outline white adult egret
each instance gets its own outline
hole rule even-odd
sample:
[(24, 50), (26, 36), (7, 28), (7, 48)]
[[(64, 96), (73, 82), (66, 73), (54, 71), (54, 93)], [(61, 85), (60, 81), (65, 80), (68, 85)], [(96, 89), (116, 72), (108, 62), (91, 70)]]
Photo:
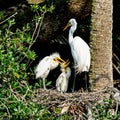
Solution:
[(69, 61), (61, 63), (60, 67), (61, 65), (61, 72), (62, 72), (59, 76), (56, 81), (56, 86), (57, 90), (61, 92), (62, 93), (66, 92), (68, 88), (69, 77), (71, 76), (71, 70), (68, 66), (70, 62)]
[(49, 56), (44, 57), (39, 63), (36, 68), (35, 72), (36, 76), (36, 79), (41, 78), (43, 79), (43, 86), (45, 91), (46, 89), (45, 80), (47, 77), (50, 71), (51, 70), (55, 69), (57, 66), (58, 68), (59, 62), (54, 59), (60, 59), (60, 61), (64, 62), (65, 61), (61, 59), (59, 54), (60, 53), (55, 52), (57, 53), (54, 53)]
[[(72, 55), (74, 60), (75, 75), (73, 85), (73, 90), (74, 92), (75, 82), (76, 73), (89, 72), (90, 64), (90, 60), (91, 58), (90, 53), (90, 49), (86, 42), (80, 37), (79, 36), (73, 37), (73, 35), (75, 31), (77, 28), (77, 24), (76, 20), (72, 18), (73, 19), (70, 19), (68, 23), (64, 29), (64, 30), (68, 28), (70, 25), (68, 40), (69, 38), (69, 43), (71, 50)], [(86, 88), (87, 90), (87, 85)], [(87, 83), (87, 80), (86, 81)]]

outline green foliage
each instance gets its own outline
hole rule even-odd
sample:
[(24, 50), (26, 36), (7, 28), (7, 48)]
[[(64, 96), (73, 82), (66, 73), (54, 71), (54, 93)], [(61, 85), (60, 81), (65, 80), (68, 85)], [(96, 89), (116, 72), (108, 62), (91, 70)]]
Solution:
[[(39, 33), (39, 28), (40, 28), (43, 21), (44, 15), (44, 14), (48, 12), (52, 12), (54, 8), (52, 4), (50, 7), (45, 5), (41, 7), (37, 5), (33, 5), (31, 9), (35, 12), (35, 16), (33, 20), (33, 24), (35, 22), (36, 25), (34, 30), (32, 34), (31, 33), (31, 28), (29, 24), (30, 23), (28, 23), (21, 28), (23, 29), (16, 28), (13, 26), (17, 26), (15, 15), (11, 16), (4, 20), (4, 13), (0, 12), (1, 29), (0, 32), (0, 119), (3, 120), (7, 119), (8, 120), (16, 120), (20, 119), (25, 120), (31, 119), (29, 120), (52, 120), (50, 119), (57, 120), (69, 118), (67, 119), (71, 118), (70, 117), (66, 115), (61, 115), (55, 116), (57, 115), (52, 113), (54, 112), (55, 113), (59, 111), (58, 115), (59, 113), (60, 115), (60, 110), (57, 109), (60, 109), (56, 107), (54, 108), (50, 108), (54, 110), (51, 112), (47, 107), (42, 105), (38, 102), (37, 97), (35, 91), (38, 87), (43, 87), (42, 84), (42, 80), (39, 80), (38, 86), (36, 85), (33, 89), (33, 86), (30, 86), (27, 81), (30, 79), (34, 79), (35, 78), (34, 74), (34, 70), (27, 70), (32, 61), (34, 61), (36, 57), (36, 55), (34, 51), (30, 49), (31, 47), (34, 43), (35, 42), (38, 35), (35, 34), (36, 32)], [(46, 86), (48, 86), (52, 83), (47, 81)]]
[[(0, 90), (0, 104), (1, 102), (0, 109), (0, 118), (3, 119), (17, 119), (22, 118), (20, 119), (27, 118), (31, 115), (35, 115), (38, 110), (40, 107), (35, 107), (35, 103), (31, 102), (27, 102), (28, 99), (32, 99), (32, 98), (34, 95), (34, 91), (32, 91), (30, 85), (29, 87), (26, 81), (29, 79), (29, 74), (31, 73), (26, 72), (26, 69), (29, 63), (29, 61), (31, 61), (35, 60), (36, 54), (35, 56), (35, 52), (30, 50), (29, 46), (33, 43), (33, 41), (29, 32), (30, 29), (28, 24), (25, 26), (24, 26), (22, 30), (18, 29), (15, 30), (17, 31), (12, 32), (12, 26), (17, 23), (15, 23), (15, 19), (9, 20), (11, 19), (9, 19), (5, 29), (0, 31), (0, 63), (1, 61), (0, 68), (0, 79), (2, 84)], [(36, 105), (38, 106), (40, 104)]]
[(103, 103), (98, 104), (94, 107), (93, 111), (93, 115), (95, 119), (96, 120), (116, 120), (114, 119), (120, 120), (120, 113), (117, 114), (117, 117), (116, 115), (112, 115), (111, 112), (111, 110), (115, 110), (113, 108), (113, 100), (111, 99), (109, 100), (105, 98), (103, 102)]
[(12, 20), (8, 20), (8, 27), (4, 30), (6, 31), (0, 31), (0, 49), (1, 49), (0, 54), (0, 59), (1, 63), (0, 72), (1, 70), (0, 74), (1, 78), (7, 81), (7, 85), (9, 80), (11, 84), (12, 81), (16, 81), (16, 79), (21, 80), (23, 77), (25, 81), (26, 80), (28, 79), (26, 73), (27, 61), (30, 60), (30, 61), (34, 60), (36, 56), (34, 51), (30, 51), (29, 48), (29, 44), (32, 44), (31, 38), (29, 33), (27, 33), (29, 29), (27, 28), (23, 28), (23, 30), (18, 29), (14, 32), (11, 31), (11, 26), (15, 24), (15, 20), (14, 19)]
[(37, 4), (33, 4), (35, 5), (31, 5), (31, 10), (34, 12), (41, 12), (42, 14), (48, 12), (52, 13), (55, 8), (54, 5), (46, 6), (48, 5), (43, 5), (42, 7)]
[[(45, 107), (41, 106), (41, 104), (34, 102), (36, 97), (35, 96), (35, 91), (28, 85), (27, 81), (29, 78), (29, 76), (33, 72), (27, 72), (27, 68), (30, 63), (30, 62), (34, 60), (36, 56), (34, 51), (31, 51), (30, 48), (35, 41), (34, 39), (33, 39), (35, 35), (34, 33), (31, 37), (30, 31), (29, 33), (30, 29), (29, 23), (21, 29), (23, 30), (17, 29), (13, 31), (12, 27), (16, 24), (15, 19), (8, 19), (6, 24), (4, 28), (6, 28), (0, 30), (0, 80), (1, 84), (0, 91), (0, 119), (9, 119), (13, 120), (22, 119), (22, 120), (29, 119), (47, 119), (51, 116), (53, 119), (54, 117)], [(41, 12), (46, 12), (47, 10), (46, 6), (41, 7), (37, 6), (33, 6), (33, 11), (39, 8)], [(0, 20), (3, 20), (4, 17), (2, 13), (0, 13)], [(38, 18), (42, 17), (41, 16), (37, 14)], [(35, 77), (31, 75), (30, 77)]]
[(45, 14), (48, 13), (52, 13), (55, 8), (54, 5), (46, 6), (48, 5), (43, 5), (42, 7), (37, 4), (33, 4), (35, 5), (31, 5), (31, 10), (35, 13), (33, 21), (36, 21), (34, 22), (39, 23), (40, 19), (42, 21), (44, 17)]
[[(39, 81), (35, 83), (35, 88), (43, 88), (43, 80), (41, 79), (39, 79)], [(47, 81), (46, 83), (46, 87), (51, 85), (52, 83), (52, 81)]]
[[(36, 56), (35, 52), (34, 51), (30, 49), (36, 40), (37, 37), (35, 33), (39, 33), (40, 31), (37, 32), (37, 28), (41, 27), (42, 21), (43, 23), (44, 14), (48, 12), (50, 13), (54, 10), (54, 6), (52, 5), (49, 6), (45, 5), (43, 6), (33, 5), (32, 4), (31, 9), (35, 14), (33, 21), (36, 25), (33, 33), (31, 35), (31, 28), (28, 22), (22, 29), (14, 28), (14, 24), (15, 26), (17, 24), (15, 18), (11, 19), (5, 20), (6, 16), (4, 16), (4, 12), (0, 12), (0, 20), (4, 27), (0, 27), (2, 28), (0, 31), (0, 119), (3, 120), (19, 120), (17, 119), (25, 120), (29, 120), (27, 119), (34, 120), (74, 120), (73, 116), (66, 113), (62, 115), (60, 114), (61, 110), (55, 106), (51, 108), (41, 104), (41, 103), (37, 102), (37, 97), (35, 91), (38, 87), (43, 87), (42, 84), (42, 80), (39, 80), (39, 83), (37, 83), (34, 89), (26, 82), (30, 79), (34, 79), (34, 70), (27, 71), (27, 69), (31, 63), (31, 62), (35, 60)], [(94, 108), (94, 112), (93, 113), (96, 120), (99, 119), (99, 120), (108, 119), (113, 120), (114, 118), (119, 119), (120, 117), (120, 113), (119, 111), (116, 117), (111, 115), (109, 111), (109, 109), (113, 104), (111, 100), (110, 101), (106, 100), (104, 105), (99, 104)], [(48, 86), (52, 83), (47, 81), (46, 86)]]

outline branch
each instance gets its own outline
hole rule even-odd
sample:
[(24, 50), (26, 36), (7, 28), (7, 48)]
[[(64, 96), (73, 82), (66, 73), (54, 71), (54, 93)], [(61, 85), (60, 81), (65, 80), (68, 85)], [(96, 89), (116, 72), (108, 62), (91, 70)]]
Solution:
[(114, 63), (113, 62), (113, 66), (118, 73), (119, 75), (120, 73), (120, 71)]
[(19, 13), (15, 12), (14, 14), (10, 16), (6, 19), (4, 21), (0, 22), (0, 26), (2, 24), (13, 17)]

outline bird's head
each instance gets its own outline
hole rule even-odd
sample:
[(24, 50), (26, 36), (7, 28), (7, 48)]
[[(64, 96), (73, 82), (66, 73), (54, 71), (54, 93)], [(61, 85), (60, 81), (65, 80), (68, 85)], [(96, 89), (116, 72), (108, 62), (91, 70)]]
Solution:
[(62, 68), (66, 69), (68, 66), (70, 62), (69, 59), (66, 61), (59, 57), (57, 58), (55, 58), (54, 61), (58, 62), (61, 66)]
[(62, 63), (61, 66), (61, 70), (62, 72), (66, 72), (69, 64), (70, 64), (70, 61), (68, 59), (67, 61)]
[(64, 59), (58, 58), (55, 60), (60, 64), (61, 70), (62, 72), (66, 72), (67, 69), (69, 64), (70, 64), (69, 58), (67, 61), (62, 60)]
[(57, 66), (58, 68), (59, 63), (54, 60), (55, 59), (60, 57), (60, 54), (56, 52), (54, 53), (52, 53), (49, 57), (49, 62), (51, 70), (56, 68)]
[(68, 27), (73, 26), (77, 26), (77, 23), (75, 19), (73, 18), (69, 20), (69, 21), (63, 30), (64, 32)]
[(53, 59), (61, 57), (60, 56), (60, 54), (56, 52), (54, 53), (53, 53), (49, 56)]

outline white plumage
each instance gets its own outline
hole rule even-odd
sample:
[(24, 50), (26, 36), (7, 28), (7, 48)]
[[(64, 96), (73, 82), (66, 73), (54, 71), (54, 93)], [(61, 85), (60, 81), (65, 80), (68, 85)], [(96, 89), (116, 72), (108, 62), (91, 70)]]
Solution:
[(85, 71), (88, 72), (90, 67), (90, 60), (91, 58), (90, 53), (90, 49), (86, 42), (80, 37), (79, 36), (73, 37), (73, 35), (75, 31), (77, 28), (77, 23), (75, 19), (70, 19), (67, 25), (64, 29), (64, 30), (68, 27), (70, 26), (69, 35), (68, 40), (69, 38), (69, 43), (71, 50), (72, 55), (74, 60), (74, 65), (76, 73), (80, 73)]
[(88, 72), (90, 67), (90, 50), (87, 44), (79, 37), (75, 37), (74, 40), (76, 42), (72, 43), (71, 44), (72, 48), (71, 46), (72, 55), (74, 59), (75, 67), (77, 73), (80, 73), (86, 71)]
[(69, 77), (71, 76), (71, 69), (69, 67), (65, 67), (64, 64), (65, 63), (61, 64), (61, 72), (62, 72), (59, 76), (56, 81), (56, 86), (57, 90), (61, 92), (62, 93), (66, 92), (68, 88)]
[(60, 58), (60, 57), (59, 53), (54, 53), (49, 56), (44, 57), (39, 63), (37, 66), (35, 71), (36, 79), (41, 78), (43, 79), (43, 84), (45, 91), (46, 89), (45, 80), (47, 77), (50, 71), (51, 70), (56, 69), (54, 68), (58, 67), (59, 63), (56, 61), (55, 60), (56, 58)]

